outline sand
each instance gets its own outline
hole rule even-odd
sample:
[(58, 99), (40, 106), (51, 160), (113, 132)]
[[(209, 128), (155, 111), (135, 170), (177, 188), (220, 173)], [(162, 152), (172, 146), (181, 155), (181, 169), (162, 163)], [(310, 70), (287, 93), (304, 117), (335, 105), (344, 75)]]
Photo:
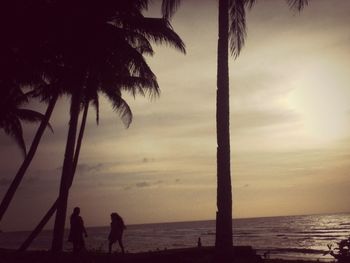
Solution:
[[(36, 251), (18, 252), (11, 250), (0, 249), (0, 263), (44, 263), (48, 262), (59, 263), (116, 263), (149, 263), (164, 263), (213, 263), (214, 247), (204, 247), (202, 248), (192, 248), (176, 249), (139, 253), (128, 253), (124, 255), (120, 254), (109, 254), (98, 252), (92, 252), (90, 251), (77, 254), (66, 252), (55, 255), (48, 251)], [(233, 251), (234, 263), (315, 263), (316, 261), (287, 260), (275, 259), (270, 259), (264, 260), (259, 256), (255, 254), (254, 250), (251, 247), (246, 246), (242, 247), (235, 247)]]

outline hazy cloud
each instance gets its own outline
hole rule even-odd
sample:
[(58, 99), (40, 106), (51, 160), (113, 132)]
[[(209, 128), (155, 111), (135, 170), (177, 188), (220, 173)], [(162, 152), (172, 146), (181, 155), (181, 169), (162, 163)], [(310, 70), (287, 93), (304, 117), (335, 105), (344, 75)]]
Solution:
[(82, 173), (99, 172), (105, 168), (104, 164), (100, 163), (94, 165), (90, 165), (85, 163), (83, 164), (78, 164), (77, 167), (77, 171), (81, 173)]
[(242, 129), (251, 129), (260, 128), (268, 126), (279, 125), (283, 124), (298, 123), (299, 119), (297, 114), (291, 111), (278, 112), (270, 110), (271, 111), (256, 111), (234, 112), (231, 116), (235, 121), (233, 127), (235, 131)]
[(141, 183), (136, 183), (135, 186), (141, 188), (145, 187), (149, 187), (152, 185), (150, 183), (146, 182), (139, 182)]

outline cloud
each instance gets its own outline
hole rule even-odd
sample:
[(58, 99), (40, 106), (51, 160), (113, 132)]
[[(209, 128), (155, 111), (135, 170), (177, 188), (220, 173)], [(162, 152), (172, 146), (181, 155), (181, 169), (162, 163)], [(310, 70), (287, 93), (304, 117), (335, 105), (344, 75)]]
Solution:
[(150, 182), (145, 182), (147, 181), (136, 183), (135, 186), (139, 188), (148, 187), (157, 186), (163, 184), (163, 180), (156, 180), (158, 181)]
[(135, 188), (133, 187), (140, 188), (149, 188), (162, 185), (165, 182), (162, 180), (159, 180), (155, 181), (146, 181), (138, 182), (134, 184), (123, 187), (123, 190), (129, 190)]
[(105, 168), (105, 165), (101, 163), (96, 164), (92, 165), (91, 165), (84, 163), (82, 164), (78, 164), (77, 167), (77, 171), (81, 173), (82, 173), (99, 172)]
[[(31, 174), (27, 174), (25, 178), (23, 178), (22, 183), (23, 184), (30, 183), (28, 184), (36, 183), (41, 180), (40, 179), (39, 176), (28, 176)], [(0, 178), (0, 187), (6, 187), (8, 186), (12, 183), (13, 179), (12, 177), (10, 178)]]
[[(82, 163), (77, 165), (76, 171), (80, 173), (85, 173), (98, 172), (104, 169), (106, 166), (105, 164), (101, 163), (94, 164), (92, 165), (84, 163)], [(57, 167), (56, 170), (61, 171), (63, 167), (61, 166), (59, 167)]]
[(144, 163), (155, 162), (155, 158), (146, 158), (146, 157), (142, 159), (143, 164)]
[(286, 111), (279, 110), (281, 111), (274, 111), (270, 110), (268, 111), (251, 111), (235, 112), (230, 116), (234, 120), (233, 124), (233, 128), (235, 131), (243, 129), (255, 129), (270, 126), (286, 124), (294, 123), (298, 123), (299, 119), (298, 115), (292, 111)]
[(139, 188), (148, 187), (152, 186), (151, 185), (150, 183), (146, 182), (139, 182), (141, 183), (136, 183), (135, 186)]

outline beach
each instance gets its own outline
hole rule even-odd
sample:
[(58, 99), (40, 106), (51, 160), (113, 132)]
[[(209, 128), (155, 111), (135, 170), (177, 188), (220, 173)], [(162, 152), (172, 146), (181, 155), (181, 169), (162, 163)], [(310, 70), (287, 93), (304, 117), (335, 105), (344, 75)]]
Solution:
[[(270, 259), (280, 258), (287, 260), (333, 261), (333, 256), (323, 254), (328, 251), (327, 244), (333, 244), (334, 248), (337, 242), (348, 237), (350, 230), (350, 214), (326, 214), (324, 215), (292, 216), (260, 218), (233, 219), (233, 241), (235, 246), (250, 246), (261, 256), (268, 252)], [(201, 238), (202, 247), (212, 247), (215, 243), (215, 221), (209, 220), (207, 221), (199, 221), (164, 223), (132, 225), (128, 225), (123, 237), (125, 249), (130, 254), (189, 248), (197, 247), (198, 238)], [(110, 227), (87, 227), (88, 236), (85, 240), (87, 249), (91, 251), (96, 251), (106, 253), (108, 248), (107, 239)], [(29, 234), (28, 230), (19, 232), (5, 232), (0, 234), (0, 248), (17, 249)], [(47, 230), (42, 232), (28, 249), (36, 251), (49, 250), (52, 238), (52, 230)], [(69, 253), (72, 249), (72, 244), (67, 242), (68, 234), (67, 229), (64, 244), (64, 251)], [(120, 252), (119, 245), (114, 245), (113, 252)]]
[[(119, 253), (109, 254), (98, 252), (84, 252), (77, 254), (69, 253), (67, 252), (56, 254), (46, 251), (39, 251), (17, 252), (10, 250), (0, 250), (0, 262), (13, 263), (22, 263), (35, 262), (39, 263), (46, 262), (63, 262), (67, 263), (74, 262), (92, 262), (101, 263), (118, 262), (129, 263), (152, 262), (185, 263), (211, 263), (214, 256), (214, 247), (208, 247), (206, 248), (198, 248), (176, 249), (139, 253), (128, 253), (124, 255)], [(251, 247), (245, 246), (240, 247), (234, 247), (233, 252), (233, 258), (232, 262), (249, 263), (311, 263), (317, 261), (274, 259), (265, 259), (255, 254), (255, 251)]]

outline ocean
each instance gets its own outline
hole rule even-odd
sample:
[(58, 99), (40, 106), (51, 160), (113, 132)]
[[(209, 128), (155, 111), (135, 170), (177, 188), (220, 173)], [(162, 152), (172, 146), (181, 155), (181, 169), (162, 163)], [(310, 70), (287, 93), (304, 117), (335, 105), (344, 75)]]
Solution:
[[(333, 259), (330, 255), (322, 256), (328, 249), (326, 244), (335, 244), (341, 240), (349, 237), (350, 233), (350, 213), (344, 213), (342, 214), (316, 215), (269, 217), (260, 218), (238, 219), (233, 219), (233, 239), (235, 245), (250, 245), (261, 255), (268, 251), (271, 258), (294, 259), (309, 259), (325, 261), (329, 261)], [(150, 251), (197, 246), (197, 241), (200, 236), (203, 246), (213, 246), (215, 241), (215, 221), (211, 220), (209, 221), (202, 221), (167, 223), (132, 225), (128, 225), (124, 235), (124, 244), (127, 251), (132, 252)], [(92, 227), (87, 229), (89, 235), (86, 239), (87, 248), (99, 251), (107, 251), (108, 247), (107, 238), (109, 231), (109, 227)], [(30, 232), (6, 232), (0, 233), (0, 248), (17, 248)], [(44, 231), (32, 245), (30, 249), (37, 250), (45, 250), (49, 248), (53, 231)], [(65, 250), (72, 250), (71, 243), (65, 242)]]

